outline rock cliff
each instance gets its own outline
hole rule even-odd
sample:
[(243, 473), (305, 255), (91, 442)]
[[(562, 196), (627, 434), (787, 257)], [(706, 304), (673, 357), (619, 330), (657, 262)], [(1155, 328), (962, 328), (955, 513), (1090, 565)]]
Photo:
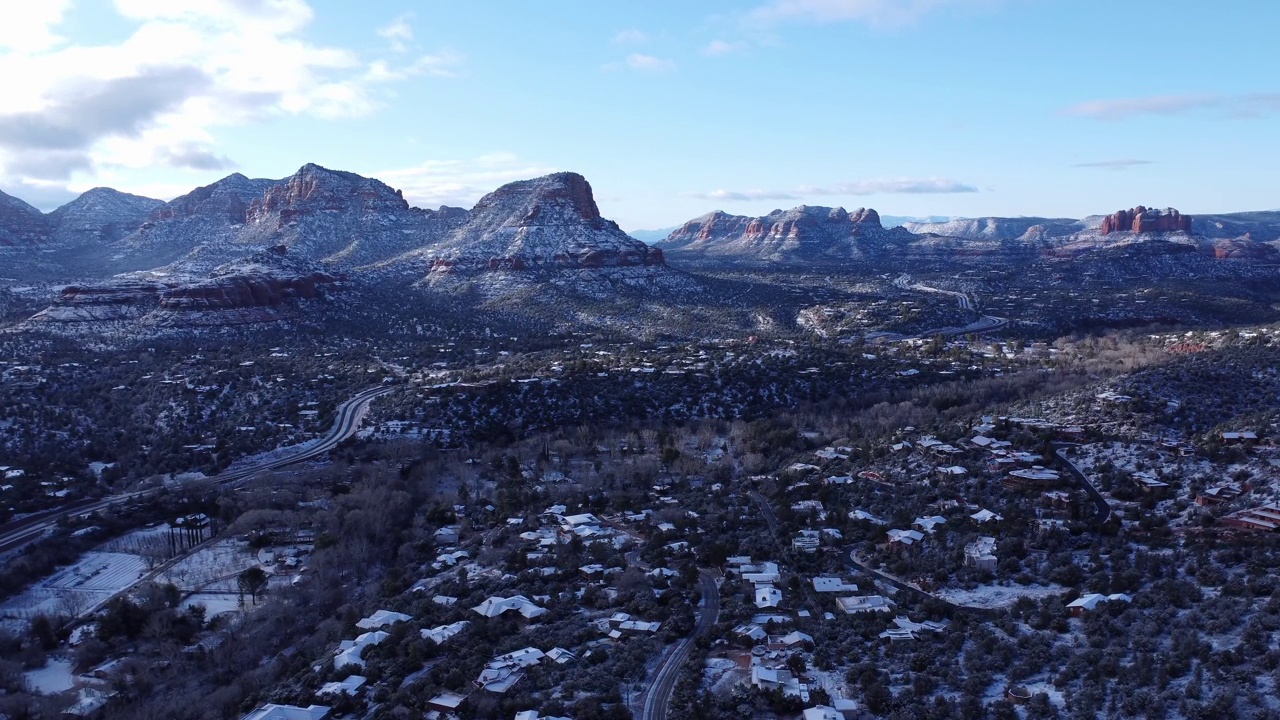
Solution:
[(1171, 208), (1163, 210), (1149, 209), (1141, 205), (1128, 210), (1121, 210), (1104, 218), (1099, 231), (1103, 236), (1116, 232), (1151, 233), (1181, 232), (1190, 233), (1192, 229), (1192, 217), (1179, 214), (1178, 210)]

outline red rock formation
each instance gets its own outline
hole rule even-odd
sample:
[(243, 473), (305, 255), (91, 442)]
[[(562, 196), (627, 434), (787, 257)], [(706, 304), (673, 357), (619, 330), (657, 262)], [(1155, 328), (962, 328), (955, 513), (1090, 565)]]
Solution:
[(301, 216), (322, 212), (342, 212), (355, 210), (363, 212), (407, 212), (409, 207), (400, 190), (393, 189), (378, 181), (342, 171), (333, 171), (309, 163), (283, 183), (267, 188), (260, 199), (252, 200), (245, 213), (246, 221), (253, 223), (267, 220), (274, 216), (282, 228)]
[(215, 310), (277, 307), (292, 299), (314, 299), (321, 296), (320, 286), (336, 281), (333, 277), (318, 272), (294, 277), (278, 277), (267, 275), (252, 275), (221, 277), (190, 285), (168, 288), (161, 294), (160, 307), (166, 310)]
[(1100, 229), (1101, 234), (1108, 235), (1114, 232), (1154, 233), (1175, 232), (1191, 233), (1192, 217), (1181, 215), (1176, 209), (1170, 208), (1162, 211), (1139, 206), (1128, 210), (1121, 210), (1103, 219)]

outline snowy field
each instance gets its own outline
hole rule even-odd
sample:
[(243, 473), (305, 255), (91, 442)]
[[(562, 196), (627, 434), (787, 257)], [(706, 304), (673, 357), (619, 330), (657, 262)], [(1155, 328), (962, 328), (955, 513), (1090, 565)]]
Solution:
[(72, 661), (65, 659), (49, 658), (44, 667), (24, 673), (24, 679), (28, 687), (34, 692), (45, 695), (51, 695), (63, 692), (75, 686)]
[(236, 576), (245, 569), (259, 565), (257, 557), (245, 542), (238, 540), (220, 540), (201, 549), (194, 554), (180, 561), (159, 576), (158, 581), (171, 583), (184, 592), (209, 591), (238, 592)]
[[(240, 604), (240, 597), (238, 593), (202, 593), (194, 593), (183, 601), (181, 607), (185, 609), (197, 605), (203, 605), (206, 611), (205, 618), (210, 620), (219, 615), (230, 613), (239, 613), (244, 609)], [(252, 599), (246, 596), (245, 601), (246, 606), (252, 606)]]
[(130, 586), (148, 573), (147, 561), (138, 555), (114, 552), (88, 552), (74, 565), (61, 569), (30, 588), (25, 592), (0, 604), (0, 626), (20, 632), (24, 632), (30, 619), (39, 614), (56, 615), (78, 615)]
[(1065, 593), (1067, 589), (1058, 585), (1038, 586), (1030, 586), (1012, 585), (1008, 586), (986, 585), (969, 590), (955, 588), (936, 591), (935, 595), (957, 605), (984, 608), (1000, 608), (1009, 606), (1022, 597), (1037, 599)]

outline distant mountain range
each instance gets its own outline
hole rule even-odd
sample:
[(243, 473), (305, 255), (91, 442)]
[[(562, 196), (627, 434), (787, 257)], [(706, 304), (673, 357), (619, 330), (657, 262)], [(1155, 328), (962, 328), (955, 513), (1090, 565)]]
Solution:
[(408, 293), (446, 293), (492, 309), (540, 305), (547, 312), (570, 312), (576, 302), (615, 302), (628, 296), (666, 302), (704, 290), (701, 280), (677, 268), (800, 267), (880, 272), (909, 270), (912, 263), (1023, 262), (1040, 258), (1068, 258), (1141, 244), (1150, 254), (1193, 252), (1209, 258), (1276, 261), (1280, 239), (1280, 211), (1187, 217), (1175, 211), (1141, 207), (1089, 218), (929, 218), (893, 227), (872, 210), (800, 206), (755, 218), (716, 211), (694, 219), (656, 239), (652, 233), (626, 233), (599, 213), (590, 184), (579, 174), (563, 173), (507, 184), (482, 198), (473, 208), (414, 209), (398, 191), (375, 179), (309, 164), (283, 180), (251, 179), (237, 173), (165, 203), (100, 187), (47, 214), (0, 192), (0, 285), (66, 285), (61, 297), (32, 323), (147, 323), (158, 327), (255, 322), (289, 316), (301, 304), (364, 287), (404, 287)]

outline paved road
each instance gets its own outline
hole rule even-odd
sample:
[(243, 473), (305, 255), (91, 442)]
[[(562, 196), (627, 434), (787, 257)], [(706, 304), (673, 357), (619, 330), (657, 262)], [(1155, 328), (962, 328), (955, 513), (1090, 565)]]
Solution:
[(777, 526), (778, 521), (769, 501), (758, 491), (752, 491), (748, 494), (752, 499), (759, 506), (772, 534), (777, 538), (778, 532)]
[(1054, 451), (1057, 458), (1070, 475), (1074, 476), (1093, 501), (1096, 509), (1095, 516), (1095, 521), (1099, 524), (1105, 523), (1110, 519), (1112, 511), (1110, 506), (1103, 495), (1089, 480), (1086, 475), (1065, 456), (1065, 448), (1059, 448)]
[[(1002, 328), (1008, 324), (1008, 319), (983, 314), (977, 321), (963, 326), (932, 329), (910, 336), (893, 333), (870, 333), (867, 338), (894, 341), (929, 338), (940, 335), (946, 337), (990, 332)], [(905, 289), (950, 295), (956, 298), (959, 307), (964, 310), (975, 311), (973, 300), (965, 293), (940, 289), (918, 283), (912, 284), (909, 275), (902, 275), (894, 280), (893, 284), (901, 289)]]
[[(319, 457), (329, 452), (343, 441), (354, 435), (373, 400), (394, 390), (393, 387), (380, 386), (363, 391), (340, 405), (334, 424), (327, 434), (316, 443), (306, 446), (296, 446), (295, 452), (285, 452), (273, 458), (213, 477), (214, 481), (221, 485), (230, 485), (261, 473)], [(6, 552), (23, 546), (41, 537), (63, 519), (70, 516), (99, 511), (143, 497), (151, 491), (141, 491), (96, 499), (80, 500), (58, 509), (38, 514), (0, 526), (0, 552)]]
[(640, 720), (666, 720), (671, 697), (691, 646), (697, 637), (708, 635), (718, 620), (720, 605), (720, 598), (716, 577), (708, 571), (704, 570), (700, 572), (700, 583), (703, 599), (698, 621), (693, 634), (679, 641), (660, 666), (651, 685), (646, 694)]

